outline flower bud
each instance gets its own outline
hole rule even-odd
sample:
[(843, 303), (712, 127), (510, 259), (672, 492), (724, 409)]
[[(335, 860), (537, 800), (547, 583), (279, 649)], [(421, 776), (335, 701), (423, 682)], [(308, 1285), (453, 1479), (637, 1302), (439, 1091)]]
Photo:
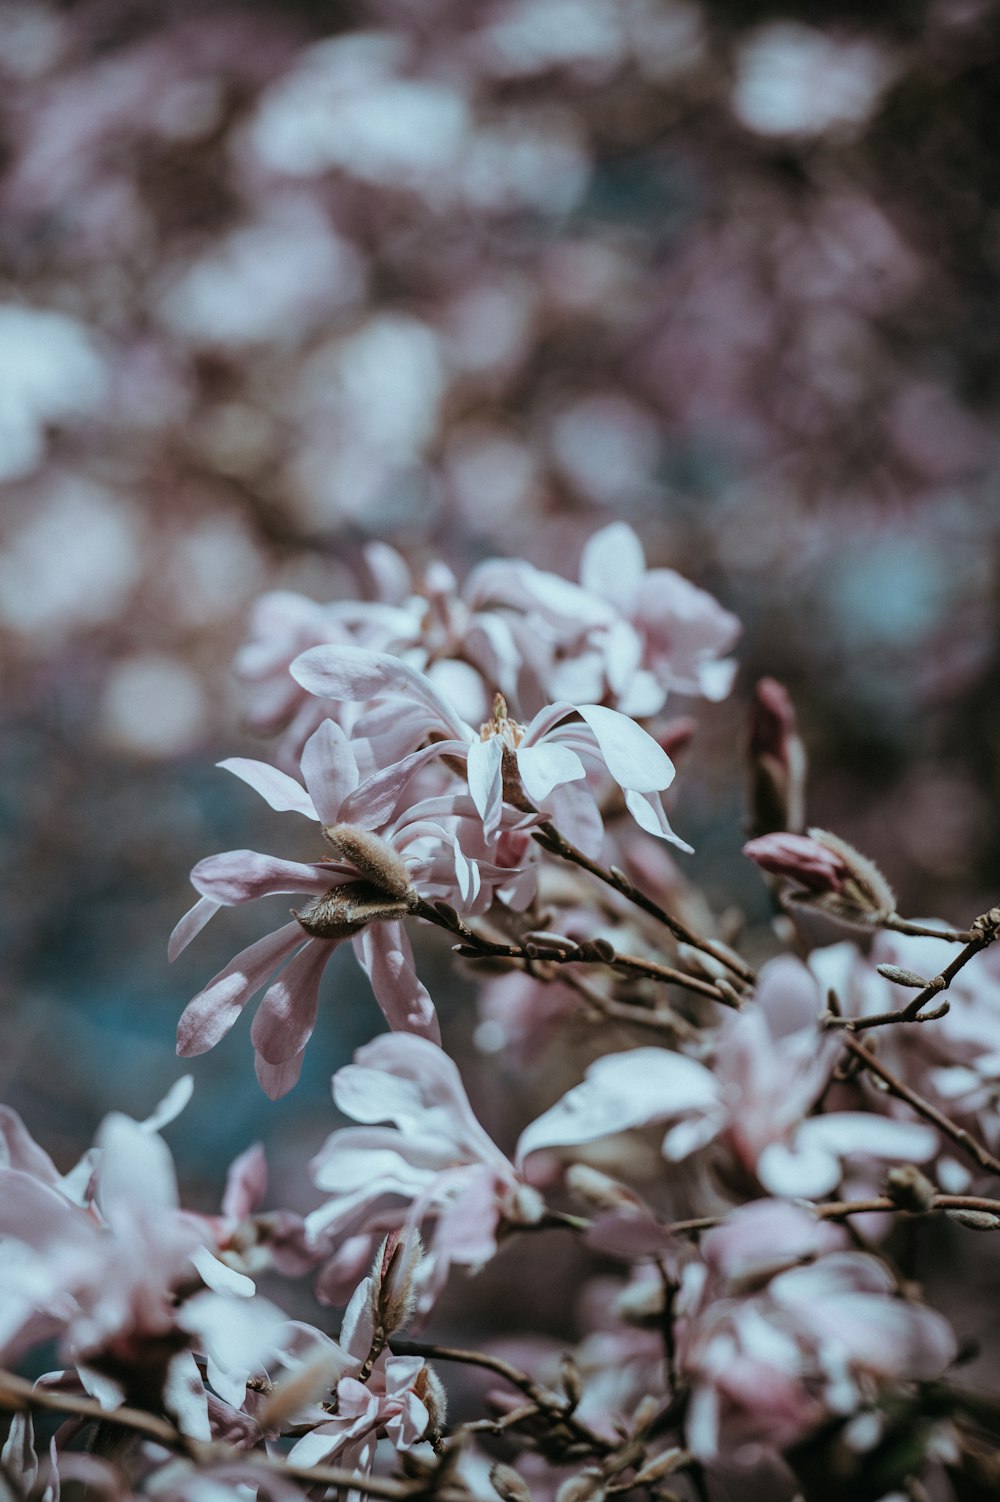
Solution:
[(983, 1232), (994, 1231), (1000, 1229), (1000, 1217), (987, 1211), (958, 1209), (945, 1212), (949, 1219), (969, 1229)]
[(936, 1192), (935, 1186), (931, 1182), (914, 1164), (906, 1164), (890, 1170), (886, 1177), (886, 1191), (888, 1195), (899, 1208), (916, 1213), (926, 1212), (932, 1208)]
[(767, 872), (795, 881), (802, 890), (791, 894), (794, 901), (809, 904), (851, 922), (872, 925), (883, 921), (894, 913), (896, 900), (892, 889), (876, 866), (847, 842), (825, 830), (811, 828), (805, 836), (786, 833), (772, 833), (748, 842), (742, 852)]
[(503, 1502), (532, 1502), (532, 1493), (522, 1477), (512, 1467), (501, 1462), (495, 1462), (490, 1471), (489, 1480)]
[(413, 1226), (403, 1232), (393, 1231), (385, 1237), (376, 1255), (372, 1276), (370, 1295), (370, 1309), (373, 1327), (387, 1339), (403, 1327), (411, 1315), (417, 1302), (416, 1274), (423, 1257), (423, 1247), (419, 1234)]
[(800, 833), (805, 823), (806, 754), (797, 730), (796, 716), (788, 691), (773, 678), (763, 678), (757, 683), (747, 725), (745, 748), (747, 771), (748, 826), (752, 834), (760, 835), (782, 830)]
[(407, 869), (402, 861), (384, 840), (370, 831), (346, 823), (323, 828), (323, 836), (338, 856), (352, 865), (380, 891), (401, 899), (408, 897), (412, 890)]
[(811, 892), (840, 894), (851, 874), (843, 858), (816, 840), (803, 835), (776, 832), (761, 836), (745, 844), (742, 853), (768, 873), (794, 880)]

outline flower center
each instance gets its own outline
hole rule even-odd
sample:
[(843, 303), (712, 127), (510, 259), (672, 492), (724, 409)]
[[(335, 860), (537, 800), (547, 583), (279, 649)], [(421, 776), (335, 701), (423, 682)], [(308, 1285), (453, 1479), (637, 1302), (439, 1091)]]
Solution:
[(492, 738), (500, 738), (505, 747), (512, 751), (516, 750), (525, 733), (526, 727), (509, 716), (507, 704), (503, 695), (497, 691), (494, 696), (492, 718), (480, 725), (480, 739), (484, 742)]

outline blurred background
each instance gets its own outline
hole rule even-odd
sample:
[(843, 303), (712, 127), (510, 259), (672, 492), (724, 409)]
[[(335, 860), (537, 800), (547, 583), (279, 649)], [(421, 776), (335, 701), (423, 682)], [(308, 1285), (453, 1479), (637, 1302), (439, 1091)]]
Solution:
[[(585, 538), (615, 517), (636, 526), (651, 562), (679, 568), (744, 620), (737, 690), (723, 706), (695, 706), (700, 726), (674, 793), (674, 823), (698, 848), (687, 866), (721, 908), (737, 902), (767, 921), (759, 880), (743, 861), (737, 733), (750, 687), (763, 672), (788, 683), (811, 751), (811, 815), (881, 861), (907, 913), (967, 921), (997, 899), (1000, 837), (1000, 442), (1000, 6), (993, 0), (772, 4), (765, 0), (359, 0), (355, 3), (86, 0), (63, 4), (0, 3), (0, 578), (3, 1027), (0, 1091), (64, 1165), (112, 1105), (143, 1116), (177, 1075), (173, 1031), (184, 1002), (261, 927), (253, 910), (222, 914), (172, 969), (165, 938), (191, 899), (186, 873), (200, 856), (239, 845), (290, 853), (288, 822), (213, 764), (222, 756), (263, 754), (246, 732), (230, 665), (256, 594), (281, 585), (327, 601), (363, 589), (362, 546), (381, 537), (419, 566), (440, 555), (462, 576), (481, 557), (513, 554), (572, 576)], [(329, 1074), (381, 1021), (349, 956), (343, 957), (298, 1091), (271, 1106), (253, 1081), (246, 1025), (195, 1065), (196, 1099), (170, 1134), (195, 1201), (214, 1202), (227, 1160), (259, 1134), (285, 1169), (282, 1202), (308, 1198), (300, 1157), (330, 1129)], [(421, 966), (440, 998), (449, 979), (444, 948), (430, 944)]]

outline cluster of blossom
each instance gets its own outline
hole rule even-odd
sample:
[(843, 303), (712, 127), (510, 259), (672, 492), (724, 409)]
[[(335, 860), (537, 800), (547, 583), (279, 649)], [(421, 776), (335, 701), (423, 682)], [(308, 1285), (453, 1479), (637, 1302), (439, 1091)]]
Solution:
[[(251, 1030), (259, 1080), (271, 1097), (293, 1088), (316, 1020), (322, 975), (333, 950), (350, 939), (390, 1026), (333, 1075), (334, 1103), (354, 1124), (335, 1129), (310, 1166), (319, 1199), (310, 1212), (261, 1211), (268, 1175), (259, 1146), (233, 1163), (219, 1215), (182, 1210), (169, 1152), (160, 1135), (191, 1095), (185, 1078), (143, 1123), (112, 1115), (79, 1165), (63, 1176), (12, 1111), (0, 1115), (0, 1359), (9, 1367), (49, 1342), (64, 1366), (36, 1383), (0, 1376), (0, 1404), (15, 1412), (2, 1464), (24, 1502), (56, 1501), (61, 1476), (118, 1499), (141, 1493), (196, 1502), (219, 1492), (286, 1499), (327, 1491), (566, 1502), (632, 1489), (660, 1499), (767, 1483), (773, 1497), (808, 1495), (818, 1472), (836, 1478), (817, 1496), (891, 1498), (961, 1471), (973, 1450), (950, 1373), (960, 1346), (951, 1324), (896, 1267), (891, 1232), (901, 1217), (940, 1216), (976, 1230), (1000, 1229), (1000, 1202), (986, 1197), (995, 1157), (997, 979), (979, 955), (1000, 933), (996, 910), (961, 935), (900, 919), (885, 878), (842, 839), (804, 830), (804, 754), (788, 695), (771, 680), (758, 685), (745, 739), (754, 861), (772, 877), (777, 902), (809, 921), (867, 929), (866, 938), (769, 958), (756, 974), (665, 850), (678, 845), (661, 802), (675, 771), (666, 750), (691, 732), (659, 717), (674, 693), (718, 697), (730, 687), (735, 619), (670, 569), (647, 569), (635, 534), (618, 522), (592, 537), (577, 584), (515, 562), (484, 562), (461, 587), (440, 564), (416, 581), (392, 551), (369, 550), (375, 600), (322, 606), (288, 594), (266, 598), (238, 662), (260, 727), (281, 733), (275, 761), (224, 762), (273, 807), (317, 822), (330, 853), (307, 863), (244, 850), (208, 857), (191, 874), (200, 898), (172, 936), (176, 953), (223, 907), (289, 892), (302, 901), (291, 921), (244, 950), (189, 1003), (179, 1024), (181, 1054), (211, 1049), (264, 989)], [(479, 1353), (405, 1338), (434, 1319), (444, 1289), (540, 1234), (569, 1237), (623, 1269), (618, 1279), (581, 1279), (578, 1343), (557, 1362), (530, 1329)], [(478, 1120), (415, 965), (408, 926), (445, 929), (466, 959), (500, 966), (481, 992), (480, 1047), (521, 1058), (571, 1040), (585, 1061), (555, 1063), (557, 1086), (506, 1154)], [(486, 1399), (490, 1418), (450, 1424), (438, 1359), (485, 1367), (500, 1384)], [(311, 1280), (319, 1304), (344, 1310), (337, 1338), (256, 1293), (259, 1276)], [(69, 1416), (40, 1459), (29, 1415), (37, 1409)], [(882, 1026), (890, 1045), (876, 1052), (862, 1038)], [(893, 1007), (901, 986), (918, 992), (910, 1006)]]

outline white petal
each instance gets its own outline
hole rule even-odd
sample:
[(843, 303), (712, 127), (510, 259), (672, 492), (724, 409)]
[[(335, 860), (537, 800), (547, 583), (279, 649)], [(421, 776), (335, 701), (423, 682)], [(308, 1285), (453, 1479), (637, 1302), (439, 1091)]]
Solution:
[(484, 831), (488, 838), (494, 834), (499, 826), (502, 810), (503, 793), (502, 786), (502, 767), (503, 747), (498, 737), (492, 737), (485, 741), (475, 741), (468, 748), (468, 774), (470, 794), (483, 822)]
[(687, 853), (693, 853), (693, 846), (679, 837), (673, 830), (658, 795), (626, 790), (625, 795), (626, 806), (640, 827), (652, 834), (665, 839)]
[(533, 803), (540, 804), (545, 800), (555, 787), (584, 778), (587, 773), (578, 755), (568, 747), (557, 744), (543, 744), (536, 746), (527, 746), (519, 750), (517, 757), (519, 775), (525, 791)]
[(594, 733), (602, 757), (612, 777), (624, 788), (644, 792), (660, 791), (668, 787), (674, 778), (675, 770), (667, 754), (649, 734), (628, 717), (602, 705), (577, 705), (578, 712)]
[(788, 1198), (815, 1197), (832, 1191), (840, 1181), (841, 1171), (839, 1162), (835, 1155), (817, 1144), (801, 1143), (797, 1138), (795, 1146), (788, 1146), (782, 1143), (770, 1143), (761, 1154), (756, 1165), (757, 1176), (764, 1188), (775, 1195)]
[(635, 604), (635, 593), (645, 573), (645, 559), (642, 545), (633, 529), (624, 522), (615, 522), (599, 530), (586, 542), (581, 559), (580, 578), (583, 586), (613, 603), (626, 615)]

